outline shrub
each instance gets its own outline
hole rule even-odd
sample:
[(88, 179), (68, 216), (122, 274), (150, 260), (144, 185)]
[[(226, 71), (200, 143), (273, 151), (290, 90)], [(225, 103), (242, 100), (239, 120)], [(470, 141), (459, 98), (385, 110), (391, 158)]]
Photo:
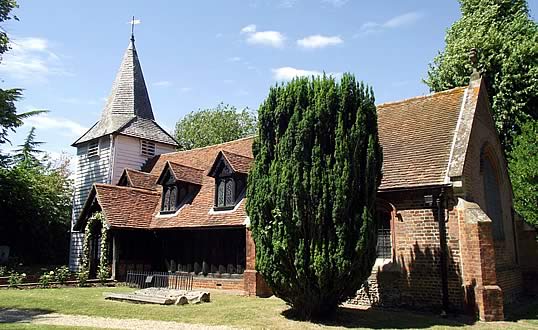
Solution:
[(42, 286), (40, 287), (46, 288), (50, 286), (50, 283), (54, 281), (55, 279), (55, 275), (54, 271), (49, 271), (51, 272), (46, 272), (41, 275), (39, 279), (39, 284)]
[(17, 272), (13, 271), (9, 274), (8, 283), (9, 287), (18, 287), (23, 281), (25, 277), (26, 279), (26, 274), (24, 273), (20, 274)]
[(5, 266), (0, 266), (0, 277), (6, 276), (8, 273), (7, 267)]
[(286, 85), (279, 85), (271, 88), (269, 95), (259, 110), (258, 133), (253, 146), (255, 161), (248, 178), (247, 209), (251, 222), (252, 233), (256, 248), (256, 267), (276, 295), (291, 305), (296, 316), (307, 319), (319, 319), (331, 316), (341, 302), (354, 295), (370, 274), (375, 258), (375, 204), (376, 192), (381, 180), (382, 153), (378, 138), (376, 109), (372, 90), (349, 74), (344, 74), (339, 83), (326, 76), (312, 79), (299, 78)]
[(86, 286), (89, 275), (89, 271), (88, 270), (83, 268), (77, 274), (77, 281), (79, 286), (82, 287)]
[(67, 281), (71, 273), (68, 267), (66, 266), (60, 266), (62, 267), (58, 267), (55, 271), (56, 276), (55, 279), (57, 281), (61, 284), (65, 284)]

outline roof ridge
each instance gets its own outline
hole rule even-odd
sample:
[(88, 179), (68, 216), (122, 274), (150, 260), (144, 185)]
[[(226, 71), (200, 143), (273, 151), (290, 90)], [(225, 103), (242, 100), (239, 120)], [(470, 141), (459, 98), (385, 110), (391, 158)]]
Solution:
[(98, 187), (109, 188), (124, 190), (129, 190), (155, 195), (159, 195), (159, 192), (155, 190), (144, 189), (140, 188), (133, 187), (119, 186), (110, 184), (100, 183), (94, 183), (94, 186)]
[(151, 172), (146, 172), (139, 170), (128, 168), (123, 169), (126, 171), (130, 171), (139, 173), (144, 174), (150, 176), (156, 176), (156, 175), (149, 173)]
[(210, 145), (202, 147), (195, 148), (187, 150), (183, 150), (169, 153), (167, 153), (164, 155), (175, 154), (184, 153), (206, 149), (213, 148), (230, 144), (245, 140), (254, 138), (257, 135), (253, 134), (245, 137), (234, 140), (221, 143), (217, 144)]
[(183, 164), (173, 161), (169, 160), (168, 160), (165, 161), (168, 162), (168, 163), (180, 166), (189, 168), (201, 171), (204, 171), (204, 169), (198, 168), (196, 167)]
[(461, 86), (439, 92), (435, 92), (424, 95), (416, 96), (413, 97), (400, 100), (394, 101), (385, 102), (380, 104), (377, 104), (376, 107), (380, 107), (397, 104), (404, 103), (410, 101), (428, 98), (433, 97), (440, 95), (448, 94), (453, 93), (459, 90), (463, 90), (469, 87), (467, 86)]
[(255, 158), (253, 157), (251, 157), (239, 154), (226, 150), (220, 150), (220, 152), (229, 154), (240, 157), (245, 158), (252, 160)]

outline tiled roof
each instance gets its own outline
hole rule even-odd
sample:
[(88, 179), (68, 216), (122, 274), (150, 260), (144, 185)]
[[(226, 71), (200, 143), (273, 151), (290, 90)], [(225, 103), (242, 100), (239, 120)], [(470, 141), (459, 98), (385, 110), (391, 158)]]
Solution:
[(248, 174), (248, 173), (253, 162), (253, 158), (251, 157), (242, 156), (231, 152), (223, 150), (222, 153), (232, 167), (235, 172), (241, 173)]
[(168, 165), (172, 171), (175, 179), (179, 181), (183, 181), (199, 185), (203, 184), (202, 183), (204, 174), (204, 170), (199, 169), (188, 166), (183, 165), (168, 161)]
[(83, 135), (83, 136), (73, 143), (74, 146), (108, 134), (117, 133), (139, 137), (153, 141), (160, 142), (173, 145), (177, 145), (176, 141), (165, 131), (155, 123), (150, 101), (136, 49), (132, 40), (125, 53), (121, 64), (105, 106), (100, 120)]
[[(379, 190), (409, 188), (442, 184), (447, 183), (447, 172), (451, 156), (460, 152), (454, 148), (456, 131), (469, 130), (465, 125), (458, 125), (458, 120), (469, 107), (475, 106), (479, 91), (471, 88), (457, 88), (452, 90), (395, 102), (378, 105), (378, 122), (380, 139), (384, 155), (382, 183)], [(159, 211), (160, 194), (157, 190), (153, 193), (134, 188), (107, 188), (103, 185), (98, 185), (98, 201), (112, 218), (111, 222), (114, 226), (153, 229), (229, 226), (243, 226), (247, 218), (244, 198), (234, 210), (217, 212), (213, 210), (215, 194), (215, 179), (207, 175), (220, 152), (235, 170), (242, 173), (247, 173), (252, 162), (252, 137), (217, 145), (185, 151), (165, 154), (153, 158), (143, 170), (154, 176), (160, 175), (166, 166), (170, 166), (177, 176), (188, 177), (192, 181), (201, 182), (200, 188), (191, 201), (184, 205), (174, 214), (161, 215)]]
[(466, 87), (461, 87), (446, 91), (396, 102), (382, 104), (377, 106), (379, 134), (380, 142), (383, 148), (383, 176), (380, 190), (441, 184), (445, 182), (451, 149)]
[(96, 197), (107, 222), (111, 227), (120, 228), (132, 228), (145, 229), (149, 228), (154, 213), (160, 201), (160, 193), (157, 191), (153, 191), (128, 187), (124, 187), (105, 184), (95, 184), (94, 188), (96, 192)]
[(156, 156), (148, 162), (142, 171), (148, 171), (155, 175), (160, 175), (167, 161), (171, 161), (175, 163), (201, 169), (209, 169), (220, 151), (229, 151), (241, 156), (252, 158), (252, 144), (254, 137), (248, 137), (233, 141), (206, 147), (188, 150), (163, 154)]
[(131, 187), (150, 190), (154, 190), (158, 188), (157, 181), (158, 177), (149, 173), (144, 172), (131, 169), (125, 169), (125, 173), (124, 173), (127, 177), (129, 181)]
[(154, 121), (152, 120), (138, 117), (133, 117), (129, 122), (116, 131), (121, 134), (140, 138), (152, 141), (159, 142), (171, 145), (177, 146), (177, 143), (174, 138)]

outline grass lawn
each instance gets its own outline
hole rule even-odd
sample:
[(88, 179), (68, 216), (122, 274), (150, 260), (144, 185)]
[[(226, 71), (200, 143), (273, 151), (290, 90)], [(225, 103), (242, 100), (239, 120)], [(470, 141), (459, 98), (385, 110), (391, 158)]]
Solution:
[[(291, 320), (283, 316), (282, 312), (288, 309), (283, 301), (274, 297), (265, 299), (239, 296), (211, 291), (211, 303), (197, 305), (175, 306), (144, 305), (103, 300), (103, 292), (125, 292), (133, 290), (125, 287), (113, 288), (88, 288), (36, 289), (30, 290), (0, 289), (0, 308), (13, 308), (31, 310), (44, 314), (53, 312), (57, 313), (122, 318), (129, 318), (170, 321), (211, 325), (224, 325), (243, 328), (284, 328), (317, 329), (321, 327), (336, 328), (374, 328), (379, 329), (394, 328), (447, 329), (457, 328), (486, 329), (500, 328), (519, 329), (538, 328), (538, 304), (534, 304), (529, 310), (516, 313), (514, 321), (507, 322), (466, 324), (455, 319), (445, 319), (429, 315), (414, 314), (409, 312), (373, 310), (366, 311), (341, 308), (334, 321), (323, 325)], [(23, 329), (36, 328), (31, 325), (0, 323), (0, 328)], [(63, 329), (60, 327), (44, 327), (39, 324), (39, 329)]]

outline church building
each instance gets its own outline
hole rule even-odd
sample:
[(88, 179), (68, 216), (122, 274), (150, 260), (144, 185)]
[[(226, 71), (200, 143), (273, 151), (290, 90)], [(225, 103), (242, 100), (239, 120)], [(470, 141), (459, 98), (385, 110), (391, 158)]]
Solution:
[[(441, 92), (377, 106), (379, 133), (384, 155), (383, 178), (378, 193), (378, 230), (377, 259), (369, 280), (346, 305), (389, 306), (475, 313), (482, 321), (503, 320), (505, 306), (519, 302), (525, 293), (537, 292), (538, 254), (536, 231), (520, 219), (513, 209), (513, 194), (505, 160), (495, 128), (483, 79), (475, 71), (468, 85)], [(247, 177), (254, 160), (252, 150), (253, 137), (186, 151), (175, 152), (176, 142), (155, 121), (133, 39), (126, 52), (101, 119), (73, 145), (77, 148), (78, 161), (71, 250), (71, 268), (76, 269), (80, 262), (84, 232), (92, 234), (88, 242), (90, 275), (95, 276), (100, 259), (108, 261), (113, 279), (123, 280), (128, 271), (165, 271), (193, 274), (193, 287), (241, 291), (249, 295), (268, 296), (271, 292), (255, 269), (255, 248), (250, 232), (250, 222), (245, 210)]]

